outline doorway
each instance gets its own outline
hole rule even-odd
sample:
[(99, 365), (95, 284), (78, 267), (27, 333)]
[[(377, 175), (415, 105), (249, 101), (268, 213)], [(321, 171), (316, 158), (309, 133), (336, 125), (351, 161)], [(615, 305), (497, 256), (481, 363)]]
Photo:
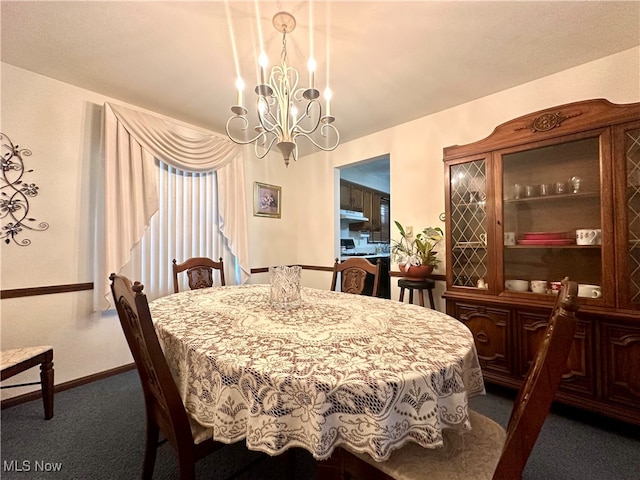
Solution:
[(337, 243), (341, 246), (340, 256), (341, 260), (354, 256), (362, 256), (374, 263), (380, 260), (382, 266), (379, 296), (390, 299), (390, 282), (388, 273), (390, 265), (390, 156), (386, 154), (381, 156), (344, 166), (339, 168), (340, 178), (340, 217)]

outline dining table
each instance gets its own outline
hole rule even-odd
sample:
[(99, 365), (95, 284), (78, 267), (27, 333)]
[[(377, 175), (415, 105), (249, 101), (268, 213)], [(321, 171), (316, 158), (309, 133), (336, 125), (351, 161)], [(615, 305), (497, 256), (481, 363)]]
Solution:
[(162, 297), (149, 304), (159, 340), (191, 420), (196, 443), (208, 438), (227, 443), (244, 440), (249, 449), (277, 455), (292, 447), (305, 448), (318, 461), (328, 459), (338, 446), (369, 455), (376, 461), (385, 461), (392, 451), (409, 441), (427, 448), (442, 447), (444, 429), (455, 429), (463, 432), (470, 429), (468, 399), (484, 392), (484, 384), (472, 334), (464, 324), (439, 311), (387, 299), (302, 287), (300, 304), (296, 308), (282, 309), (270, 302), (270, 286), (266, 283), (190, 290)]

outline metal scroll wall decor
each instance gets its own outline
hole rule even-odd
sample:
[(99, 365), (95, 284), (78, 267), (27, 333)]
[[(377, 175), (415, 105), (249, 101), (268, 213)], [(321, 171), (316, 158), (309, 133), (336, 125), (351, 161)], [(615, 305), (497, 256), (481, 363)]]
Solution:
[(21, 246), (27, 246), (31, 244), (31, 240), (27, 238), (18, 238), (25, 230), (42, 231), (49, 228), (49, 224), (45, 222), (36, 223), (36, 219), (29, 216), (29, 197), (35, 197), (38, 193), (38, 186), (34, 183), (29, 183), (23, 180), (24, 174), (33, 172), (32, 168), (25, 171), (23, 157), (31, 156), (32, 152), (27, 149), (20, 149), (18, 145), (14, 145), (6, 134), (0, 133), (0, 140), (2, 144), (2, 157), (1, 161), (2, 181), (0, 188), (0, 220), (2, 220), (2, 227), (0, 231), (0, 238), (7, 244), (14, 243)]

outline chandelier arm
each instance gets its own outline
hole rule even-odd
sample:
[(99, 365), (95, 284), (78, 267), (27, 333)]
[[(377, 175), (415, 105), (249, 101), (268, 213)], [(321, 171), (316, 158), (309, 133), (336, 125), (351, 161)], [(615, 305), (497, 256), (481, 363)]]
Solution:
[(264, 132), (260, 132), (254, 137), (248, 140), (241, 140), (234, 137), (229, 130), (229, 126), (232, 121), (237, 119), (241, 119), (245, 125), (241, 130), (247, 130), (249, 123), (245, 116), (231, 116), (227, 121), (225, 128), (227, 135), (233, 142), (237, 144), (244, 145), (254, 142), (258, 140), (260, 136), (264, 134)]
[[(277, 128), (278, 124), (277, 120), (272, 113), (271, 108), (276, 103), (273, 96), (267, 96), (259, 94), (258, 98), (256, 102), (256, 111), (258, 115), (258, 120), (261, 127), (268, 131), (273, 132)], [(265, 109), (261, 110), (260, 105), (261, 101), (265, 105)]]
[(339, 142), (340, 138), (339, 132), (335, 126), (331, 123), (330, 122), (324, 123), (323, 121), (323, 125), (320, 130), (320, 131), (323, 137), (328, 138), (329, 138), (329, 134), (324, 131), (327, 130), (334, 132), (336, 138), (336, 142), (334, 147), (331, 150), (335, 149), (337, 146)]
[[(320, 104), (317, 100), (312, 100), (307, 103), (304, 114), (300, 117), (294, 126), (296, 128), (296, 132), (303, 134), (310, 134), (314, 132), (317, 128), (320, 123), (322, 111), (322, 108)], [(300, 128), (298, 124), (307, 117), (315, 123), (307, 130)], [(310, 112), (312, 108), (313, 104), (317, 104), (319, 108), (319, 112), (317, 117), (314, 121), (312, 116)]]
[(265, 131), (273, 134), (279, 137), (283, 136), (281, 135), (281, 127), (278, 123), (272, 112), (270, 106), (266, 112), (261, 113), (258, 109), (258, 120), (261, 126)]
[(324, 151), (331, 151), (336, 149), (339, 143), (339, 133), (336, 128), (336, 127), (331, 124), (327, 123), (322, 126), (320, 130), (321, 133), (324, 138), (328, 138), (329, 136), (325, 131), (325, 129), (335, 132), (336, 138), (335, 143), (330, 146), (326, 147), (321, 145), (314, 140), (310, 135), (304, 132), (299, 131), (295, 136), (301, 136), (307, 139), (315, 146), (320, 149)]
[(274, 91), (274, 103), (276, 103), (279, 119), (276, 123), (280, 126), (283, 139), (290, 139), (294, 131), (295, 125), (290, 126), (290, 122), (291, 108), (295, 101), (295, 93), (299, 80), (299, 75), (295, 68), (289, 67), (285, 64), (286, 58), (286, 54), (281, 65), (273, 67), (270, 79), (271, 85)]
[[(272, 138), (270, 142), (269, 142), (268, 146), (264, 146), (266, 142), (266, 140), (263, 144), (255, 143), (254, 148), (255, 155), (260, 159), (264, 158), (272, 149), (273, 146), (277, 139), (277, 137), (271, 132), (267, 132), (272, 134)], [(259, 145), (260, 146), (265, 149), (264, 153), (260, 154), (258, 150)], [(263, 136), (264, 134), (266, 138), (266, 132), (263, 132)]]
[[(289, 110), (283, 99), (285, 90), (287, 88), (286, 65), (276, 65), (271, 69), (271, 73), (269, 80), (273, 92), (267, 113), (269, 117), (273, 122), (272, 127), (268, 130), (273, 131), (277, 130), (279, 139), (284, 139), (287, 125), (288, 115)], [(275, 108), (276, 114), (271, 111), (271, 105)], [(284, 125), (280, 123), (284, 119)], [(286, 118), (283, 112), (286, 112)], [(263, 128), (267, 128), (264, 124)]]

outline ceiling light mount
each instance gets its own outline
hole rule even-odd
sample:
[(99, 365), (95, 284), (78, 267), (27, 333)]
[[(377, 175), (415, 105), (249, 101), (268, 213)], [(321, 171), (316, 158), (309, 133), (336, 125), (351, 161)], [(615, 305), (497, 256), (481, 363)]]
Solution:
[[(304, 87), (299, 87), (299, 75), (297, 70), (287, 64), (287, 35), (295, 29), (297, 20), (288, 12), (279, 12), (273, 18), (273, 26), (282, 36), (282, 51), (279, 65), (274, 65), (267, 78), (267, 55), (262, 51), (259, 60), (259, 81), (254, 90), (257, 96), (256, 104), (257, 126), (253, 128), (257, 134), (252, 138), (246, 139), (246, 133), (250, 123), (247, 117), (248, 111), (243, 105), (242, 93), (244, 88), (244, 81), (239, 76), (236, 85), (238, 93), (237, 104), (232, 106), (231, 110), (234, 115), (227, 120), (226, 127), (227, 136), (234, 142), (240, 144), (254, 143), (255, 153), (258, 158), (264, 158), (275, 145), (279, 149), (287, 167), (292, 156), (295, 161), (298, 157), (297, 139), (305, 138), (320, 150), (329, 151), (336, 149), (339, 142), (339, 132), (333, 124), (335, 118), (330, 113), (331, 90), (327, 87), (324, 92), (325, 100), (325, 113), (319, 100), (320, 93), (315, 87), (315, 72), (316, 64), (311, 53), (308, 65), (308, 84)], [(237, 124), (233, 135), (230, 125)]]
[(296, 26), (296, 20), (292, 15), (287, 12), (279, 12), (274, 15), (272, 22), (275, 29), (279, 32), (285, 34), (292, 33)]

